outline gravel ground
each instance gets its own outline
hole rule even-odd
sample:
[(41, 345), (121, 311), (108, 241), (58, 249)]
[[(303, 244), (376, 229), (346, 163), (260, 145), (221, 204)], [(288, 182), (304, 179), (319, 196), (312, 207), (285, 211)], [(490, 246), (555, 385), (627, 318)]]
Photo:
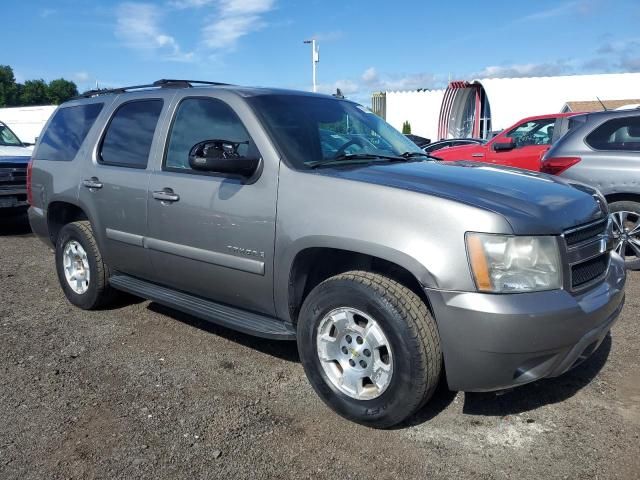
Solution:
[(391, 431), (372, 430), (341, 419), (322, 404), (307, 383), (293, 343), (257, 339), (211, 325), (149, 302), (127, 297), (114, 309), (86, 313), (66, 303), (55, 276), (52, 252), (31, 235), (23, 222), (0, 218), (0, 479), (112, 478), (320, 478), (404, 478), (638, 478), (640, 474), (640, 271), (629, 275), (626, 307), (612, 334), (590, 360), (560, 378), (537, 382), (503, 395), (451, 393), (440, 387), (433, 402), (407, 423)]

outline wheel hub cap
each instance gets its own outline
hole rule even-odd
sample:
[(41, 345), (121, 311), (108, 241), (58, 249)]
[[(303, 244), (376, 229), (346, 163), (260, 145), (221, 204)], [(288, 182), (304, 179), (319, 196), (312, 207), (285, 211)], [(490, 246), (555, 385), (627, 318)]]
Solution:
[(389, 341), (378, 323), (370, 316), (356, 309), (345, 307), (330, 311), (320, 322), (317, 335), (317, 352), (323, 369), (331, 384), (344, 394), (359, 400), (369, 400), (377, 397), (383, 393), (390, 383), (393, 372), (393, 360)]
[(90, 269), (87, 255), (81, 244), (75, 240), (71, 240), (64, 245), (63, 254), (63, 267), (66, 280), (70, 288), (77, 294), (82, 294), (86, 292), (89, 286), (90, 276)]

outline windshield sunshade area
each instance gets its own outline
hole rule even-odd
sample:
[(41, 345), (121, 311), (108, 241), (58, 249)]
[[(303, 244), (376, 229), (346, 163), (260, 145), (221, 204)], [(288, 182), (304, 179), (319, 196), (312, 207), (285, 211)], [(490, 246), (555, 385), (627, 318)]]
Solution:
[(19, 147), (23, 146), (22, 142), (18, 138), (11, 130), (6, 124), (0, 122), (0, 146), (15, 146)]
[(270, 134), (290, 164), (296, 168), (311, 168), (318, 165), (338, 165), (344, 162), (349, 164), (376, 161), (403, 160), (415, 153), (419, 158), (427, 156), (412, 142), (371, 111), (353, 102), (332, 98), (297, 95), (263, 95), (248, 99), (258, 114), (263, 119)]

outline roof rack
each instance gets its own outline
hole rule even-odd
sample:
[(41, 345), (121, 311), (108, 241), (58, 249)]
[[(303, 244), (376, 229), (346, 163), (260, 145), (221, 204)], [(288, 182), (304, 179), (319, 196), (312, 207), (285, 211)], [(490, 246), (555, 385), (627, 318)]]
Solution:
[(109, 89), (95, 89), (87, 91), (73, 98), (73, 99), (88, 98), (100, 95), (125, 93), (125, 92), (141, 90), (157, 88), (190, 88), (196, 85), (227, 86), (231, 84), (217, 82), (194, 80), (168, 79), (161, 79), (149, 84), (139, 85), (124, 87)]

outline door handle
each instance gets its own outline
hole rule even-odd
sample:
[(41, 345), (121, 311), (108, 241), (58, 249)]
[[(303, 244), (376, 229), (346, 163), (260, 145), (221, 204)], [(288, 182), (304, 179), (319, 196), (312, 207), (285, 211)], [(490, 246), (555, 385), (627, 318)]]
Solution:
[(174, 193), (171, 188), (166, 188), (159, 191), (154, 191), (152, 194), (153, 198), (160, 201), (170, 202), (174, 202), (179, 201), (180, 198), (178, 194)]
[(474, 153), (476, 154), (472, 154), (471, 157), (478, 158), (480, 158), (484, 157), (484, 154), (480, 153)]
[(90, 189), (99, 189), (103, 187), (103, 183), (101, 183), (97, 177), (92, 177), (89, 179), (84, 179), (83, 182), (83, 186), (86, 187)]

